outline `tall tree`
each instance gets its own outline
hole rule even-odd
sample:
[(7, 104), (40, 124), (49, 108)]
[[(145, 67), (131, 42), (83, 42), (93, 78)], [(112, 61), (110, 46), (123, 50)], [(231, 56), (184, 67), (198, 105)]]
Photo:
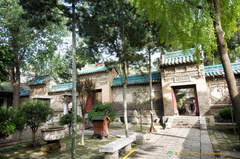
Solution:
[(85, 118), (87, 111), (87, 106), (91, 104), (94, 104), (95, 96), (95, 85), (92, 79), (87, 78), (87, 79), (80, 81), (79, 88), (78, 86), (79, 99), (79, 103), (81, 108), (81, 112), (83, 117), (82, 126), (82, 133), (81, 142), (83, 146), (84, 144), (84, 138), (85, 122)]
[(209, 57), (211, 55), (211, 51), (217, 49), (220, 55), (225, 74), (227, 84), (233, 106), (237, 124), (238, 126), (238, 130), (240, 130), (240, 99), (238, 91), (236, 84), (236, 80), (233, 73), (230, 62), (226, 43), (226, 39), (229, 39), (237, 29), (236, 23), (240, 16), (240, 0), (190, 0), (180, 0), (172, 1), (164, 0), (160, 1), (156, 0), (149, 1), (145, 0), (132, 0), (139, 9), (139, 11), (143, 10), (149, 12), (149, 20), (154, 21), (159, 25), (161, 25), (161, 29), (159, 33), (162, 42), (165, 42), (174, 45), (182, 44), (183, 48), (187, 48), (196, 45), (202, 44), (203, 48)]
[(115, 55), (118, 59), (118, 63), (120, 66), (120, 71), (122, 76), (123, 96), (123, 104), (125, 123), (125, 133), (128, 138), (129, 136), (128, 130), (127, 115), (127, 108), (126, 95), (128, 71), (129, 66), (134, 63), (134, 60), (138, 60), (142, 58), (142, 56), (136, 53), (144, 46), (147, 34), (145, 23), (146, 21), (136, 13), (136, 8), (131, 6), (130, 4), (124, 0), (115, 0), (111, 1), (105, 0), (93, 0), (89, 1), (88, 0), (84, 1), (85, 5), (77, 9), (81, 11), (79, 29), (80, 30), (79, 35), (84, 38), (84, 43), (89, 47), (89, 52), (100, 53), (106, 53), (111, 55)]
[[(20, 99), (19, 95), (20, 89), (20, 81), (21, 69), (24, 69), (24, 65), (28, 64), (29, 58), (36, 58), (36, 55), (53, 53), (56, 45), (56, 41), (60, 35), (56, 36), (56, 32), (58, 29), (56, 25), (50, 25), (52, 26), (47, 25), (44, 27), (39, 27), (37, 28), (29, 25), (28, 21), (21, 16), (25, 12), (19, 4), (18, 5), (19, 0), (5, 0), (0, 2), (1, 9), (0, 16), (1, 21), (0, 26), (1, 30), (0, 31), (0, 45), (6, 47), (9, 51), (10, 56), (13, 57), (11, 65), (8, 65), (8, 71), (13, 87), (13, 108), (18, 110)], [(51, 45), (47, 45), (46, 40), (53, 44)]]
[(78, 0), (63, 0), (65, 1), (57, 0), (41, 0), (37, 1), (33, 0), (20, 0), (20, 3), (27, 12), (27, 18), (31, 20), (32, 20), (33, 24), (41, 27), (47, 25), (45, 24), (49, 22), (58, 23), (59, 21), (58, 15), (68, 18), (68, 26), (72, 33), (72, 82), (73, 86), (72, 93), (72, 105), (73, 109), (72, 113), (73, 117), (72, 136), (72, 158), (76, 158), (76, 134), (77, 136), (76, 129), (77, 118), (76, 95), (76, 24), (77, 16), (75, 12), (76, 12), (76, 6), (80, 4), (81, 5), (80, 1)]

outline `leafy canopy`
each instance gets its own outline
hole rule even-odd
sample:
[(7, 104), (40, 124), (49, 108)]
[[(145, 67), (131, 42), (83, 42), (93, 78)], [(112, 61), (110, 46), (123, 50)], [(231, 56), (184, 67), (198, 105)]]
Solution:
[[(14, 58), (13, 62), (18, 62), (21, 66), (21, 68), (26, 69), (31, 69), (29, 65), (34, 65), (34, 67), (39, 67), (33, 71), (38, 72), (40, 67), (47, 66), (45, 61), (52, 58), (56, 49), (58, 44), (62, 42), (61, 38), (67, 34), (63, 31), (67, 28), (64, 28), (64, 18), (61, 23), (47, 23), (43, 26), (38, 25), (37, 20), (33, 21), (26, 19), (25, 15), (27, 15), (26, 11), (20, 6), (18, 0), (9, 0), (7, 1), (0, 1), (1, 10), (0, 15), (1, 22), (0, 25), (0, 47), (4, 47), (10, 56), (11, 54), (13, 59)], [(56, 13), (55, 17), (59, 19), (60, 18)], [(13, 56), (13, 49), (14, 51), (15, 56)]]
[(13, 56), (12, 58), (10, 52), (6, 47), (0, 45), (0, 82), (3, 81), (7, 81), (8, 77), (9, 77), (9, 73), (7, 71), (7, 67), (11, 65), (13, 60)]
[[(79, 31), (80, 29), (79, 35), (84, 38), (84, 44), (86, 44), (88, 52), (95, 54), (102, 53), (106, 53), (109, 55), (114, 55), (118, 58), (120, 63), (126, 62), (130, 65), (134, 60), (137, 61), (143, 57), (136, 52), (141, 50), (145, 43), (147, 35), (146, 26), (146, 20), (136, 13), (136, 8), (130, 5), (131, 4), (124, 0), (115, 0), (111, 1), (105, 0), (94, 0), (92, 1), (85, 1), (84, 5), (78, 8), (80, 14)], [(103, 59), (106, 61), (109, 59)]]
[[(159, 26), (161, 26), (159, 32), (160, 41), (169, 45), (176, 47), (180, 45), (185, 49), (189, 48), (194, 47), (198, 48), (201, 43), (206, 53), (210, 56), (211, 51), (216, 49), (217, 44), (216, 43), (215, 32), (213, 26), (213, 21), (217, 19), (211, 16), (214, 11), (214, 8), (208, 0), (187, 0), (183, 1), (179, 0), (174, 1), (164, 0), (150, 0), (152, 1), (144, 0), (131, 0), (137, 7), (140, 13), (144, 11), (149, 14), (149, 20), (156, 23)], [(236, 25), (240, 15), (240, 0), (220, 0), (221, 17), (222, 27), (225, 32), (225, 37), (229, 39), (237, 29)]]

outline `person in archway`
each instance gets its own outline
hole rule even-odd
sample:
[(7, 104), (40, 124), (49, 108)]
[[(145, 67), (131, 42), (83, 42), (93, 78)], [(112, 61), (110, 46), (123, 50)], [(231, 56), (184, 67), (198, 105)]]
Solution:
[(195, 104), (193, 100), (191, 103), (190, 101), (190, 106), (191, 114), (195, 113)]
[(191, 112), (189, 108), (189, 106), (186, 102), (184, 105), (185, 110), (186, 110), (185, 114), (191, 114)]

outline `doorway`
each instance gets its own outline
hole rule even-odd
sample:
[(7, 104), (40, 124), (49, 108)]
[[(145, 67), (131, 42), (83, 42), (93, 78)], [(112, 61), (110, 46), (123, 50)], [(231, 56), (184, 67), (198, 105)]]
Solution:
[(187, 85), (185, 86), (176, 86), (172, 87), (173, 93), (172, 91), (173, 97), (173, 109), (175, 113), (175, 114), (191, 116), (198, 116), (199, 114), (199, 109), (197, 97), (196, 85)]

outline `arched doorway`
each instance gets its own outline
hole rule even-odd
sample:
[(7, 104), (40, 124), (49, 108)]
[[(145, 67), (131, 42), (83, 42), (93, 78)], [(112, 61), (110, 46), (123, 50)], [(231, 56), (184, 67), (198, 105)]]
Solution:
[(172, 89), (172, 94), (173, 98), (172, 99), (173, 105), (173, 109), (175, 114), (183, 115), (194, 116), (199, 115), (199, 110), (197, 94), (196, 85), (186, 85), (184, 86), (173, 86)]

